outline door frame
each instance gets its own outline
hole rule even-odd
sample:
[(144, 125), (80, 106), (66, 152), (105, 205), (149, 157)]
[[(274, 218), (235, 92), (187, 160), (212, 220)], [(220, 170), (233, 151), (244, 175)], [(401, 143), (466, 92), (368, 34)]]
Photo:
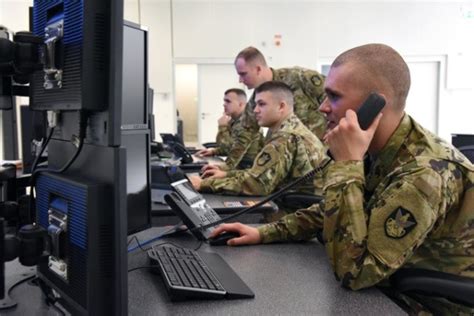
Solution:
[[(234, 65), (234, 58), (188, 58), (183, 57), (179, 58), (173, 58), (173, 76), (175, 79), (176, 65), (183, 64), (193, 64), (197, 66), (197, 91), (198, 105), (197, 112), (198, 114), (196, 118), (198, 122), (197, 126), (198, 140), (198, 145), (202, 144), (202, 132), (201, 134), (202, 126), (202, 121), (200, 118), (201, 112), (201, 104), (199, 100), (201, 100), (201, 86), (199, 80), (199, 67), (203, 65)], [(175, 80), (173, 80), (174, 104), (174, 113), (176, 113), (176, 89)]]

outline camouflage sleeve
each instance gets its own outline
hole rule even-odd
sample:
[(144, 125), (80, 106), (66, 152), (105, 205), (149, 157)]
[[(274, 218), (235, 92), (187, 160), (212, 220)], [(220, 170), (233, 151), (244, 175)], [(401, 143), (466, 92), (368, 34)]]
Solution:
[(219, 126), (218, 128), (218, 132), (216, 137), (216, 141), (217, 145), (215, 154), (220, 156), (224, 156), (228, 155), (231, 145), (233, 141), (232, 140), (231, 132), (229, 126)]
[(256, 147), (260, 145), (258, 144), (262, 138), (258, 137), (261, 131), (252, 129), (241, 129), (236, 136), (229, 148), (226, 161), (225, 162), (229, 169), (235, 169), (249, 150), (250, 147)]
[[(201, 191), (206, 192), (221, 192), (229, 194), (256, 195), (269, 195), (287, 175), (292, 164), (292, 154), (285, 154), (289, 151), (292, 151), (290, 142), (283, 138), (279, 140), (266, 145), (257, 156), (252, 167), (250, 169), (234, 171), (229, 171), (226, 177), (221, 179), (204, 179), (201, 184)], [(282, 159), (283, 156), (287, 159)]]
[(298, 115), (309, 129), (320, 139), (322, 140), (326, 130), (326, 120), (324, 115), (319, 110), (320, 105), (321, 105), (326, 97), (324, 89), (324, 76), (315, 70), (303, 69), (299, 78), (302, 91), (311, 102), (306, 101), (308, 109), (304, 110), (301, 106), (306, 102), (299, 102), (297, 94), (295, 97), (295, 101), (299, 106)]
[(342, 282), (343, 286), (358, 289), (371, 286), (386, 278), (405, 263), (431, 230), (438, 217), (440, 205), (444, 204), (442, 191), (443, 181), (441, 176), (432, 169), (425, 167), (413, 167), (398, 174), (388, 175), (394, 179), (377, 197), (372, 205), (365, 205), (364, 196), (365, 180), (363, 162), (347, 161), (336, 162), (328, 167), (326, 175), (323, 237), (327, 253), (336, 275)]
[(322, 104), (326, 96), (324, 89), (324, 76), (318, 72), (313, 70), (304, 69), (301, 74), (301, 84), (305, 93), (310, 99), (314, 100), (318, 105)]
[(319, 204), (315, 204), (308, 208), (299, 210), (294, 213), (286, 215), (277, 222), (271, 223), (258, 227), (262, 243), (268, 243), (280, 241), (297, 240), (308, 240), (314, 238), (317, 231), (321, 231), (323, 226), (323, 217), (320, 206)]

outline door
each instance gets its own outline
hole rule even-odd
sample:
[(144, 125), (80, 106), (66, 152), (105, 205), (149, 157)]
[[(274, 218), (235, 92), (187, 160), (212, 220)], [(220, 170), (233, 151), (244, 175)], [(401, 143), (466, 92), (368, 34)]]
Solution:
[(440, 61), (411, 61), (408, 59), (408, 65), (410, 70), (411, 80), (411, 85), (409, 94), (406, 103), (405, 111), (424, 127), (436, 134), (438, 133), (439, 86), (440, 78)]
[(224, 92), (230, 88), (245, 88), (240, 84), (233, 64), (198, 64), (198, 126), (199, 133), (198, 139), (200, 144), (207, 142), (215, 142), (218, 126), (217, 121), (223, 113), (223, 102)]

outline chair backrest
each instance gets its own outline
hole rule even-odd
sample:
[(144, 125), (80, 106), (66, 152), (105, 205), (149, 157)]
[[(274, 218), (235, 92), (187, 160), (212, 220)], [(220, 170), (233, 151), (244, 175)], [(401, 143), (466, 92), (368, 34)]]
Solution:
[(398, 292), (413, 293), (438, 297), (442, 297), (457, 303), (471, 307), (474, 307), (474, 278), (470, 278), (446, 273), (442, 272), (423, 269), (417, 269), (411, 268), (409, 269), (400, 269), (390, 277), (390, 283)]
[(474, 145), (466, 145), (468, 146), (463, 146), (458, 148), (460, 152), (464, 154), (473, 164), (474, 162)]

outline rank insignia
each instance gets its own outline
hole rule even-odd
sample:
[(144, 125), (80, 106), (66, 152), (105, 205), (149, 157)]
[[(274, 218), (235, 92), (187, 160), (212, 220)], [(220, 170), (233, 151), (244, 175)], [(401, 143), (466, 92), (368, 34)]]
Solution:
[(409, 211), (401, 207), (399, 207), (392, 212), (385, 222), (385, 232), (388, 237), (396, 239), (400, 239), (407, 235), (411, 231), (416, 227), (417, 223), (412, 213)]
[(265, 152), (258, 157), (257, 164), (259, 166), (263, 166), (271, 160), (271, 157), (269, 153)]

